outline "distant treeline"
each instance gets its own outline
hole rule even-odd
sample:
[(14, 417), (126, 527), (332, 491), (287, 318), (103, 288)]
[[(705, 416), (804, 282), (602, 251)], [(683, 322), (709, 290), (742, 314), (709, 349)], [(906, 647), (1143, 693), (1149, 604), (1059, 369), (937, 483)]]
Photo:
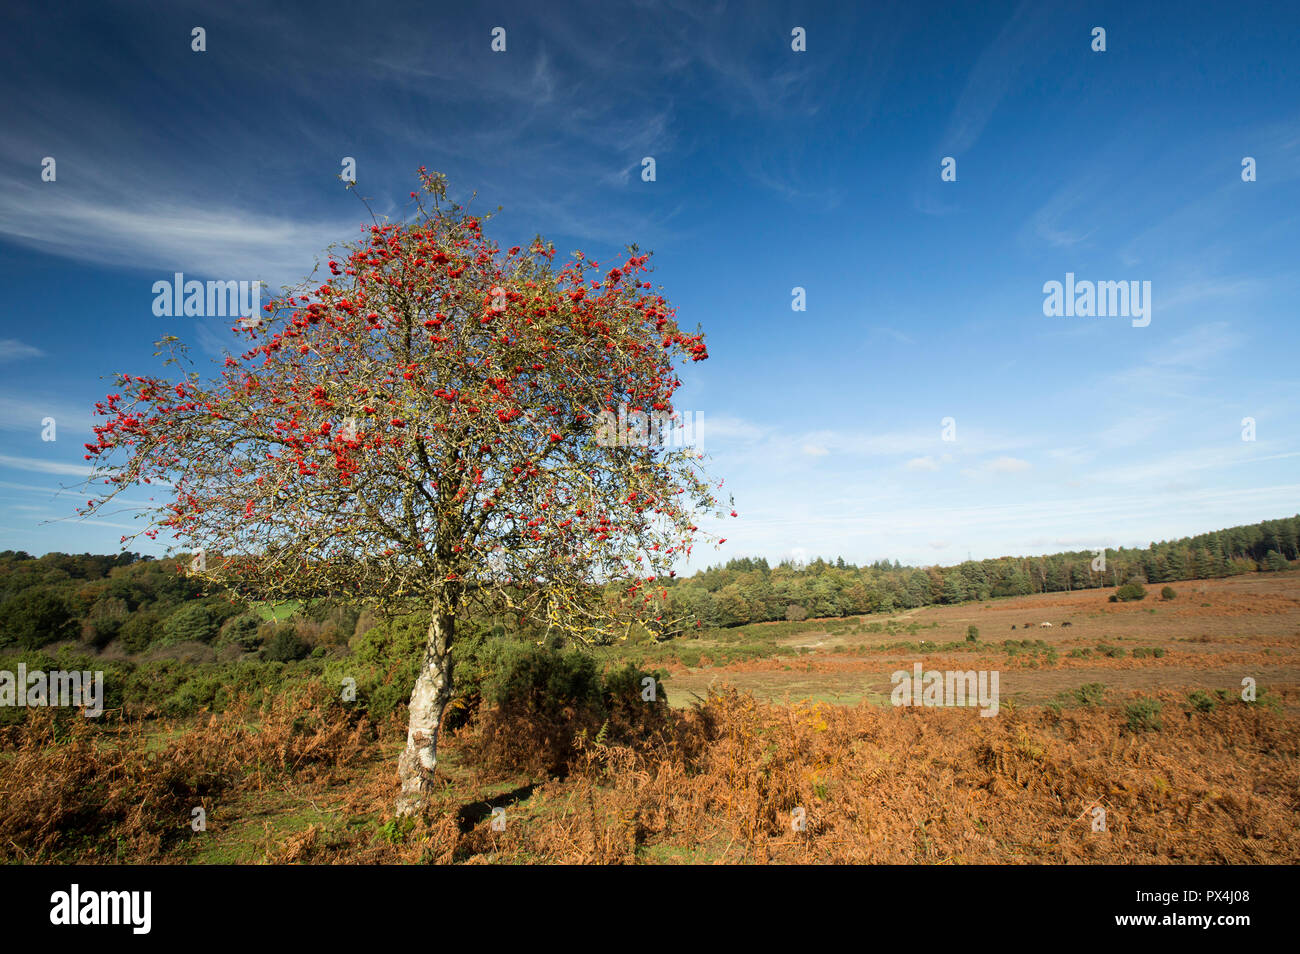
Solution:
[[(742, 558), (666, 583), (666, 615), (695, 618), (703, 626), (731, 626), (771, 620), (844, 616), (998, 597), (1116, 586), (1132, 580), (1149, 583), (1228, 576), (1265, 570), (1284, 570), (1299, 557), (1300, 515), (1150, 545), (1144, 549), (1106, 549), (1103, 569), (1095, 551), (1075, 551), (1039, 557), (1008, 557), (921, 568), (880, 561), (861, 567), (840, 560), (770, 566), (765, 559)], [(224, 594), (204, 594), (200, 582), (177, 573), (177, 561), (125, 553), (115, 556), (51, 554), (35, 558), (24, 552), (0, 551), (0, 649), (35, 649), (55, 642), (74, 641), (99, 651), (114, 646), (118, 652), (133, 655), (170, 646), (209, 646), (213, 658), (240, 659), (255, 654), (262, 659), (288, 661), (341, 649), (374, 626), (375, 618), (353, 606), (334, 605), (327, 599), (311, 601), (276, 620), (270, 608), (251, 606)]]
[(1300, 515), (1150, 545), (1143, 549), (1120, 548), (1104, 550), (1104, 571), (1096, 551), (1074, 551), (1039, 557), (1007, 557), (967, 562), (951, 567), (913, 567), (883, 560), (863, 567), (818, 559), (804, 565), (786, 561), (772, 568), (765, 559), (736, 559), (677, 582), (667, 591), (674, 615), (691, 614), (705, 625), (728, 626), (781, 619), (832, 617), (1009, 596), (1117, 586), (1132, 580), (1149, 583), (1222, 577), (1265, 570), (1285, 570), (1297, 556)]

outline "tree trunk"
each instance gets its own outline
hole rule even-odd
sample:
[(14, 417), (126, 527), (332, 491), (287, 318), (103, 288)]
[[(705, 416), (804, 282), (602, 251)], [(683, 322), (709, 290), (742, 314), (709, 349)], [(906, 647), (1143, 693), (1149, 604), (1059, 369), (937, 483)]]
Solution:
[(454, 614), (441, 609), (435, 609), (432, 614), (422, 665), (410, 699), (407, 747), (399, 759), (399, 775), (401, 790), (397, 805), (399, 814), (412, 814), (422, 807), (431, 788), (437, 753), (437, 738), (441, 717), (451, 697), (453, 673), (451, 651), (455, 622)]

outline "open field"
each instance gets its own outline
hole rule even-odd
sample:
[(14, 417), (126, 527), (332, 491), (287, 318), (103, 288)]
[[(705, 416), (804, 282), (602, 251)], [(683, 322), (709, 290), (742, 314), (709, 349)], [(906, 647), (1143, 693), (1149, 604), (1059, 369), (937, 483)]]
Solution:
[[(1121, 691), (1232, 689), (1239, 692), (1245, 675), (1279, 691), (1300, 689), (1300, 578), (1286, 573), (1173, 583), (1177, 598), (1164, 602), (1153, 585), (1145, 601), (1108, 603), (1109, 591), (1089, 590), (1039, 595), (952, 606), (930, 606), (899, 614), (805, 622), (797, 635), (774, 637), (772, 647), (785, 654), (715, 666), (686, 666), (674, 657), (667, 658), (669, 699), (675, 705), (688, 705), (712, 686), (729, 685), (771, 702), (817, 700), (845, 704), (886, 699), (890, 689), (890, 674), (922, 659), (926, 669), (1000, 670), (1002, 699), (1022, 704), (1047, 703), (1063, 691), (1096, 681)], [(739, 638), (762, 642), (766, 631), (784, 624), (757, 624), (718, 646), (722, 649)], [(966, 645), (967, 628), (973, 624), (980, 630), (977, 646)], [(709, 657), (711, 643), (701, 639), (693, 649)], [(1133, 654), (1148, 649), (1164, 650), (1160, 657)], [(959, 652), (946, 652), (939, 647), (961, 642)], [(1003, 645), (1026, 640), (1035, 644), (1029, 647)]]
[[(1175, 585), (1176, 600), (1110, 604), (1101, 590), (926, 609), (896, 616), (758, 626), (612, 654), (653, 657), (672, 672), (665, 689), (671, 704), (640, 738), (618, 745), (587, 736), (561, 769), (539, 772), (514, 766), (539, 742), (521, 727), (507, 727), (505, 762), (486, 758), (478, 722), (448, 733), (438, 766), (442, 785), (423, 819), (402, 821), (392, 817), (404, 711), (377, 725), (342, 708), (323, 684), (278, 697), (266, 708), (181, 721), (101, 727), (39, 719), (4, 731), (0, 757), (0, 856), (11, 861), (313, 862), (892, 863), (1300, 863), (1297, 811), (1300, 807), (1300, 574), (1261, 575)], [(890, 672), (918, 661), (927, 669), (999, 669), (1003, 707), (993, 719), (962, 708), (896, 708), (886, 705)], [(1261, 694), (1253, 704), (1239, 698), (1242, 677), (1256, 678)], [(680, 656), (707, 661), (712, 654), (733, 659), (721, 666), (683, 665)], [(190, 829), (195, 806), (206, 810), (206, 830)], [(1105, 831), (1091, 827), (1097, 808), (1105, 810)], [(504, 810), (504, 828), (493, 831), (492, 812)], [(976, 645), (964, 639), (972, 623), (980, 629)], [(802, 808), (804, 830), (791, 824)]]

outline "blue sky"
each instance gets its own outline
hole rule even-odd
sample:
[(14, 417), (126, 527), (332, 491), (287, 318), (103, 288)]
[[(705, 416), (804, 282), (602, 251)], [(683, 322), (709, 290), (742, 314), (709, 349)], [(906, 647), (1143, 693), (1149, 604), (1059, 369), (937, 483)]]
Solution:
[[(1028, 3), (659, 4), (483, 4), (466, 11), (421, 4), (117, 4), (17, 4), (0, 41), (0, 254), (7, 282), (0, 318), (0, 549), (115, 552), (130, 512), (77, 521), (91, 406), (108, 391), (113, 371), (154, 371), (153, 341), (178, 333), (203, 357), (221, 351), (227, 320), (154, 317), (152, 283), (179, 270), (196, 279), (263, 279), (275, 286), (304, 277), (329, 243), (351, 239), (367, 213), (337, 179), (343, 156), (356, 157), (359, 190), (379, 214), (401, 217), (419, 165), (447, 173), (455, 195), (501, 211), (489, 231), (504, 247), (540, 234), (602, 259), (631, 241), (655, 253), (656, 272), (687, 326), (704, 325), (712, 358), (687, 368), (678, 406), (703, 416), (702, 447), (741, 515), (725, 523), (726, 546), (697, 554), (700, 564), (731, 556), (889, 558), (918, 563), (1138, 544), (1297, 512), (1300, 388), (1295, 370), (1300, 312), (1300, 7), (1273, 3)], [(1045, 317), (1043, 285), (1070, 272), (1082, 280), (1152, 282), (1151, 324), (1135, 328), (1127, 318)], [(940, 181), (942, 157), (956, 158), (957, 181)], [(192, 27), (206, 28), (207, 51), (191, 51)], [(793, 287), (806, 289), (807, 311), (791, 311)], [(57, 441), (42, 441), (42, 418), (56, 418)], [(791, 50), (792, 28), (806, 29), (807, 51)], [(495, 26), (506, 28), (506, 52), (490, 50)], [(644, 156), (656, 158), (656, 181), (641, 180)], [(1256, 159), (1257, 181), (1241, 181), (1245, 156)], [(1096, 26), (1106, 29), (1106, 52), (1090, 49)], [(40, 178), (45, 156), (57, 161), (55, 182)], [(1256, 440), (1242, 441), (1242, 418), (1255, 419)], [(943, 418), (954, 418), (956, 441), (942, 440)]]

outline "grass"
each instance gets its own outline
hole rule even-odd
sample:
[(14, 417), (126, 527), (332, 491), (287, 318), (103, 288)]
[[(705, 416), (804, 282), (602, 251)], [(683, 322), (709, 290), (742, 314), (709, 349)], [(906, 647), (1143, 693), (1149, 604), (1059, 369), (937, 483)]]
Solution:
[(250, 608), (259, 615), (264, 622), (273, 621), (282, 622), (289, 619), (302, 608), (302, 601), (296, 600), (290, 600), (280, 603), (254, 602), (250, 604)]
[(275, 788), (242, 793), (222, 803), (208, 813), (206, 831), (194, 833), (185, 843), (184, 852), (188, 862), (198, 864), (254, 864), (264, 861), (269, 848), (315, 825), (330, 829), (344, 822), (341, 806), (326, 810), (286, 789)]

